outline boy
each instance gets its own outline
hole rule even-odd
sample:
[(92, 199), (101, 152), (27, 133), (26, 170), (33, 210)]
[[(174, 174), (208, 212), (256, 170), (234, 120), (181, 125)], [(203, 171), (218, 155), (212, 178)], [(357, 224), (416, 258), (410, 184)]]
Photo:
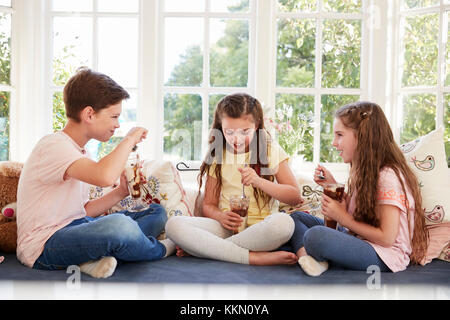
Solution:
[[(128, 92), (107, 76), (82, 67), (68, 82), (64, 89), (64, 100), (68, 121), (66, 127), (60, 132), (45, 136), (38, 142), (24, 166), (18, 185), (17, 214), (18, 236), (17, 257), (25, 265), (32, 268), (50, 270), (64, 269), (71, 265), (80, 265), (81, 271), (97, 278), (106, 278), (113, 274), (117, 263), (117, 259), (125, 261), (150, 261), (164, 258), (169, 251), (164, 243), (155, 239), (164, 228), (167, 217), (164, 208), (155, 204), (145, 211), (134, 213), (122, 212), (105, 216), (100, 216), (107, 210), (129, 194), (124, 171), (127, 159), (133, 147), (147, 137), (147, 129), (139, 127), (133, 128), (113, 151), (98, 162), (89, 159), (86, 154), (85, 145), (91, 138), (107, 143), (119, 126), (119, 117), (122, 111), (122, 101), (129, 98)], [(120, 177), (120, 185), (102, 198), (90, 202), (88, 195), (88, 184), (104, 187), (113, 185)]]

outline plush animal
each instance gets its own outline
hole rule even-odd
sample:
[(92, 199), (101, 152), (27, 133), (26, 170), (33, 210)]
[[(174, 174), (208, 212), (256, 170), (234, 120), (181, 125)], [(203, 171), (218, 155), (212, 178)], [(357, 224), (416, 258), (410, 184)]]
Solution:
[(12, 253), (16, 252), (17, 242), (17, 225), (15, 220), (18, 182), (23, 167), (22, 163), (10, 161), (0, 162), (0, 208), (1, 212), (0, 217), (0, 253)]

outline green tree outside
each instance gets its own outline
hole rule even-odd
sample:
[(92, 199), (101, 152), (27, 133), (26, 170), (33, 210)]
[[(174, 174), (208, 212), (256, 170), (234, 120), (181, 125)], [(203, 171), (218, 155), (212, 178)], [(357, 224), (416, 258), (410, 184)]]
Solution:
[[(314, 86), (316, 33), (315, 21), (311, 19), (280, 19), (278, 23), (277, 66), (277, 87), (300, 87), (310, 88)], [(361, 24), (359, 20), (324, 20), (324, 24), (322, 61), (322, 86), (328, 88), (340, 87), (347, 88), (359, 88), (361, 64), (360, 57)], [(429, 85), (436, 85), (437, 73), (437, 47), (439, 22), (435, 13), (408, 17), (405, 24), (405, 61), (402, 86)], [(224, 36), (211, 49), (211, 86), (226, 86), (240, 88), (247, 86), (248, 78), (248, 40), (249, 30), (248, 21), (236, 19), (223, 20), (226, 25)], [(184, 129), (191, 133), (191, 160), (202, 158), (200, 149), (194, 143), (194, 126), (186, 124), (202, 120), (202, 96), (195, 94), (167, 94), (164, 99), (166, 136), (164, 142), (164, 150), (170, 153), (180, 141), (180, 135), (175, 134), (177, 130)], [(401, 131), (401, 143), (412, 140), (435, 129), (436, 97), (432, 95), (414, 94), (404, 97), (404, 119)], [(203, 55), (199, 46), (187, 48), (165, 86), (200, 86), (203, 80)], [(332, 138), (330, 132), (334, 110), (343, 104), (360, 99), (358, 96), (332, 95), (321, 96), (321, 161), (341, 161), (329, 146)], [(313, 111), (313, 101), (310, 96), (279, 94), (276, 98), (276, 108), (286, 105), (293, 106), (293, 116)], [(4, 154), (9, 142), (9, 93), (3, 91), (0, 95), (0, 118), (5, 119), (0, 125), (0, 157), (6, 158)], [(0, 34), (0, 83), (9, 83), (10, 65), (9, 35)], [(323, 8), (328, 11), (341, 12), (361, 12), (361, 0), (323, 0)], [(313, 11), (317, 9), (315, 0), (279, 0), (278, 6), (282, 12)], [(69, 70), (64, 62), (64, 55), (70, 56), (70, 48), (54, 61), (54, 84), (64, 85), (74, 70)], [(53, 130), (61, 130), (66, 122), (64, 106), (61, 93), (55, 93), (53, 99), (54, 115)], [(449, 95), (445, 95), (444, 120), (447, 158), (450, 167), (450, 110)], [(424, 7), (434, 4), (438, 0), (403, 0), (406, 8)], [(215, 105), (223, 95), (214, 93), (210, 98), (209, 111), (209, 120), (211, 125)], [(249, 5), (249, 1), (243, 1), (237, 5), (229, 8), (231, 12), (245, 12)], [(306, 160), (312, 160), (312, 136), (310, 136), (304, 153)], [(99, 154), (104, 154), (119, 140), (99, 146)], [(0, 17), (0, 23), (4, 23), (5, 15)], [(450, 51), (447, 47), (446, 57)], [(173, 142), (171, 137), (177, 137)]]
[[(11, 14), (0, 14), (0, 25), (1, 29), (0, 34), (0, 84), (5, 85), (10, 85), (11, 62), (11, 35), (9, 31), (11, 23)], [(0, 161), (5, 161), (9, 159), (10, 128), (9, 124), (10, 106), (10, 92), (0, 92)]]

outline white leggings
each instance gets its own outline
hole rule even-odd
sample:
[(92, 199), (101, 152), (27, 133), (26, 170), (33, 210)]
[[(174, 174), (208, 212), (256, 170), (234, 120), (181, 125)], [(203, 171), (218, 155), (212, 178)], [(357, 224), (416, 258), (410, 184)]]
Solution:
[(198, 257), (243, 264), (249, 264), (249, 251), (272, 251), (289, 241), (294, 231), (294, 221), (290, 216), (284, 213), (275, 213), (270, 215), (260, 222), (247, 228), (243, 231), (233, 236), (231, 231), (226, 229), (216, 220), (210, 218), (198, 217), (175, 216), (169, 219), (165, 228), (167, 237), (189, 254)]

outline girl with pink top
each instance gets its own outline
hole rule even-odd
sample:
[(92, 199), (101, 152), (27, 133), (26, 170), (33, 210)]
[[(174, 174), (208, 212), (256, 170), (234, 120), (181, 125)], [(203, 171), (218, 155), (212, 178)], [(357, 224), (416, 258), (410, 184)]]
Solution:
[[(328, 269), (329, 263), (349, 269), (366, 271), (369, 266), (378, 266), (380, 270), (396, 272), (406, 269), (410, 262), (418, 264), (426, 253), (428, 238), (422, 206), (422, 201), (418, 182), (396, 142), (384, 113), (378, 105), (368, 102), (357, 102), (342, 107), (335, 113), (333, 146), (339, 151), (344, 163), (350, 163), (348, 190), (341, 202), (335, 200), (324, 194), (322, 202), (322, 213), (326, 218), (337, 221), (340, 226), (337, 230), (324, 226), (323, 220), (302, 212), (296, 212), (291, 215), (295, 222), (295, 230), (290, 243), (299, 258), (299, 263), (305, 273), (316, 277)], [(318, 164), (314, 178), (315, 182), (323, 186), (328, 183), (336, 183), (334, 176), (324, 167)]]

